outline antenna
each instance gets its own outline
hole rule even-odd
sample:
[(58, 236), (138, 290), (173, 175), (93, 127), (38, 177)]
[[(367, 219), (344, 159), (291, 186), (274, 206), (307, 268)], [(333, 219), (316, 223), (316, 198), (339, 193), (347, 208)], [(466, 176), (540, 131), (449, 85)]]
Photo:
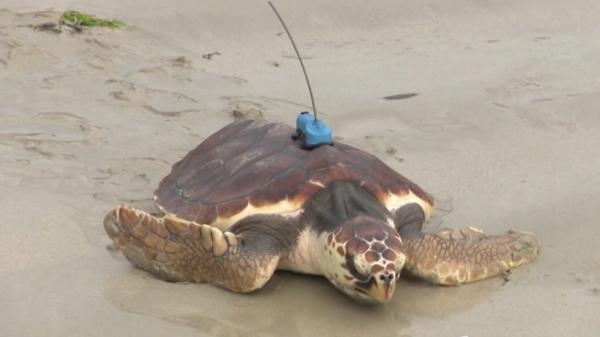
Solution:
[(295, 43), (285, 23), (280, 15), (272, 3), (269, 0), (268, 3), (269, 5), (275, 13), (282, 25), (289, 38), (297, 56), (299, 61), (307, 83), (310, 96), (314, 114), (315, 116), (314, 121), (317, 122), (317, 112), (313, 95), (311, 87), (307, 73), (303, 62), (299, 52)]

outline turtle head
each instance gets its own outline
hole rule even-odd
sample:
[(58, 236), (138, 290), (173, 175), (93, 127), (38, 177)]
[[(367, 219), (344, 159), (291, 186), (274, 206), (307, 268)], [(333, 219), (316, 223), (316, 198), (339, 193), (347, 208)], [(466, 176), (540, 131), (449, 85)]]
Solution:
[(389, 301), (394, 293), (397, 280), (404, 265), (405, 257), (401, 250), (402, 242), (396, 230), (382, 220), (366, 216), (358, 216), (345, 222), (335, 231), (327, 235), (325, 245), (328, 252), (325, 257), (328, 262), (324, 269), (325, 274), (336, 287), (353, 298), (362, 302), (373, 303), (384, 303)]

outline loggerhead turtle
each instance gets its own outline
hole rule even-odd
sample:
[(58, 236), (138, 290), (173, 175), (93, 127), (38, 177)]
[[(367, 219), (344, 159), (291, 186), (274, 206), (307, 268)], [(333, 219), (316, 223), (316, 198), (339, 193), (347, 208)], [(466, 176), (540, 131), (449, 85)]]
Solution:
[(342, 143), (304, 151), (291, 137), (295, 130), (290, 126), (264, 121), (245, 120), (232, 123), (209, 137), (174, 166), (171, 173), (163, 179), (155, 193), (155, 201), (162, 214), (155, 215), (124, 205), (108, 213), (104, 221), (106, 231), (126, 257), (136, 266), (170, 281), (206, 282), (237, 292), (248, 292), (261, 288), (278, 269), (325, 276), (341, 291), (361, 302), (384, 303), (392, 298), (401, 270), (433, 284), (456, 285), (498, 275), (533, 259), (539, 252), (539, 243), (532, 234), (509, 231), (506, 235), (489, 236), (472, 227), (455, 231), (446, 230), (433, 234), (421, 232), (423, 223), (432, 214), (434, 199), (418, 186), (396, 172), (374, 156)]

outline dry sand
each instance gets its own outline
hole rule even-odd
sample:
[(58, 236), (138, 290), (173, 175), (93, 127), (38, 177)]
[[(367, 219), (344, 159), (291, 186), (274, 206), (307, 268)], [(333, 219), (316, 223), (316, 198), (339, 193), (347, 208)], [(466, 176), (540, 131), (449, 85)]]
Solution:
[[(110, 242), (100, 225), (104, 213), (121, 202), (147, 203), (160, 178), (169, 172), (170, 166), (203, 139), (232, 120), (233, 111), (261, 113), (269, 119), (292, 123), (296, 113), (309, 102), (300, 70), (289, 43), (267, 5), (261, 1), (119, 1), (3, 0), (0, 4), (0, 141), (0, 336), (494, 336), (597, 336), (600, 332), (600, 259), (598, 251), (600, 207), (600, 3), (596, 0), (550, 1), (327, 1), (276, 1), (305, 57), (321, 111), (340, 139), (373, 153), (439, 197), (452, 211), (438, 221), (449, 227), (475, 225), (495, 234), (512, 227), (537, 233), (544, 247), (538, 261), (514, 272), (508, 283), (499, 278), (457, 288), (437, 287), (402, 281), (392, 304), (376, 307), (357, 306), (320, 278), (278, 273), (263, 291), (250, 295), (237, 295), (206, 285), (165, 283), (131, 267), (121, 255), (106, 249)], [(52, 20), (64, 9), (76, 9), (126, 21), (134, 28), (122, 30), (97, 29), (79, 34), (36, 32), (26, 25)], [(386, 96), (418, 92), (416, 97), (398, 100), (382, 100)], [(209, 60), (202, 55), (219, 51)]]

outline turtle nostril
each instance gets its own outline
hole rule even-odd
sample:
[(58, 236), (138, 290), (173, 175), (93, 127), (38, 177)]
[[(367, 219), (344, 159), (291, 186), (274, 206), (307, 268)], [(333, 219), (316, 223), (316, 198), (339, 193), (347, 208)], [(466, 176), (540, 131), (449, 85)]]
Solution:
[(380, 280), (384, 282), (389, 283), (394, 280), (395, 275), (392, 273), (387, 272), (385, 273), (380, 275)]

